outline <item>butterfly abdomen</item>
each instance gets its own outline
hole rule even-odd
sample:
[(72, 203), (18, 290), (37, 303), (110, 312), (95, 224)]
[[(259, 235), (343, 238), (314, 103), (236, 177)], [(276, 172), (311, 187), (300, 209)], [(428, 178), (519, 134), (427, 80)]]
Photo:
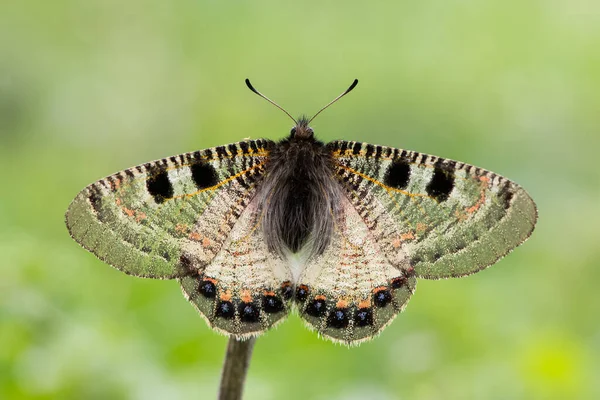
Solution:
[(262, 224), (265, 239), (270, 250), (282, 254), (288, 251), (295, 253), (308, 246), (311, 253), (320, 254), (326, 247), (333, 231), (335, 217), (340, 194), (338, 185), (333, 179), (331, 159), (324, 145), (312, 138), (291, 138), (281, 141), (271, 152), (266, 169), (267, 173), (259, 192), (263, 209)]

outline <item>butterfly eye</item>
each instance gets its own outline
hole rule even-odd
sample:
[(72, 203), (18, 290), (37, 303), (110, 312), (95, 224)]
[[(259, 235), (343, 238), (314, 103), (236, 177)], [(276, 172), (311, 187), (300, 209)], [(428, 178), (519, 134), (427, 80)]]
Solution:
[(290, 133), (292, 136), (295, 135), (296, 131), (296, 127), (293, 127), (290, 132)]

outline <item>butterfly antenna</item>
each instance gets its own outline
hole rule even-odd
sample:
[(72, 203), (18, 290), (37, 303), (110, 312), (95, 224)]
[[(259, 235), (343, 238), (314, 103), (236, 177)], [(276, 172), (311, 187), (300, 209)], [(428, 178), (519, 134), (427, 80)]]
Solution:
[(358, 79), (355, 79), (348, 89), (346, 90), (334, 99), (329, 103), (320, 109), (308, 122), (309, 125), (312, 120), (313, 120), (323, 111), (337, 101), (354, 89), (358, 83)]
[(250, 90), (262, 98), (266, 100), (278, 108), (291, 118), (297, 126), (297, 121), (283, 108), (273, 101), (261, 93), (253, 87), (248, 78), (246, 78), (245, 81), (246, 84)]

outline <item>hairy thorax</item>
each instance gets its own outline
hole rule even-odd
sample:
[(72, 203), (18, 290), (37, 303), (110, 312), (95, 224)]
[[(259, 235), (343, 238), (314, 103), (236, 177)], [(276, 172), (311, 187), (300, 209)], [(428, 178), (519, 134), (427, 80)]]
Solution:
[(280, 254), (295, 253), (306, 250), (308, 255), (322, 253), (329, 243), (334, 227), (334, 222), (339, 213), (338, 208), (340, 198), (339, 185), (334, 181), (331, 158), (323, 144), (312, 137), (292, 137), (283, 140), (272, 151), (269, 157), (267, 171), (269, 171), (259, 189), (260, 202), (262, 209), (262, 226), (266, 242), (270, 250)]

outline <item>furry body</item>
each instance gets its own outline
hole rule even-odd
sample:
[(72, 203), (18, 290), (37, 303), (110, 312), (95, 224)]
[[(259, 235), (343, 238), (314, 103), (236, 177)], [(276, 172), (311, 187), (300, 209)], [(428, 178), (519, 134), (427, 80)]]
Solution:
[(296, 253), (306, 247), (308, 255), (322, 254), (329, 243), (336, 219), (339, 215), (340, 187), (334, 176), (332, 159), (324, 144), (316, 140), (305, 118), (300, 118), (297, 126), (293, 128), (289, 137), (282, 140), (272, 148), (266, 169), (268, 172), (261, 183), (258, 192), (262, 209), (262, 225), (264, 237), (269, 249), (279, 254)]

